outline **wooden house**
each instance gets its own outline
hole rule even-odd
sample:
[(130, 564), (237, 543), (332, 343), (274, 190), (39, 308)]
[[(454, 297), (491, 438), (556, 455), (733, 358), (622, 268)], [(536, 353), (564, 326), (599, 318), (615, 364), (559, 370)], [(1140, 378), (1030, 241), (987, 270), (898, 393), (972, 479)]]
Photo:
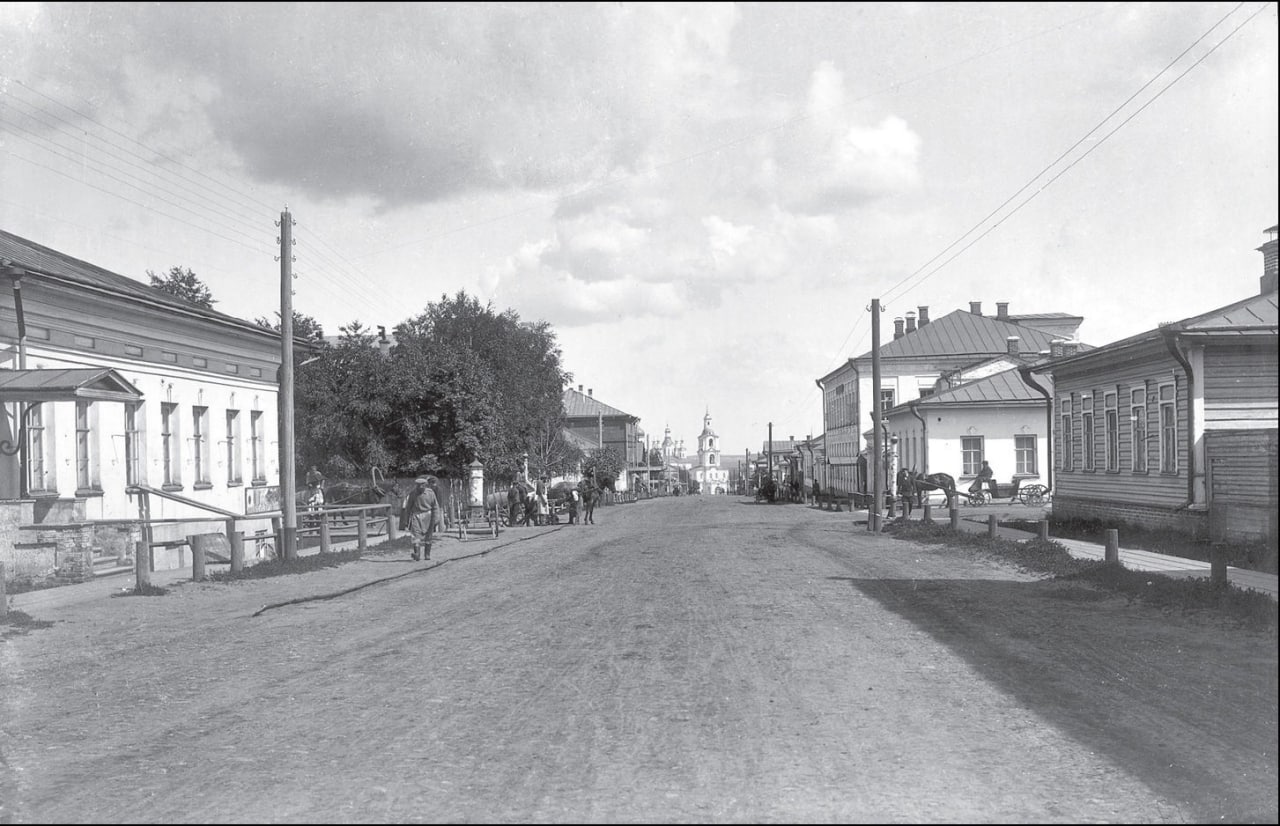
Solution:
[(1079, 518), (1175, 529), (1212, 538), (1267, 538), (1276, 542), (1277, 482), (1277, 340), (1276, 227), (1262, 248), (1265, 262), (1261, 293), (1075, 356), (1052, 361), (1032, 372), (1052, 375), (1055, 401), (1053, 514), (1055, 519)]

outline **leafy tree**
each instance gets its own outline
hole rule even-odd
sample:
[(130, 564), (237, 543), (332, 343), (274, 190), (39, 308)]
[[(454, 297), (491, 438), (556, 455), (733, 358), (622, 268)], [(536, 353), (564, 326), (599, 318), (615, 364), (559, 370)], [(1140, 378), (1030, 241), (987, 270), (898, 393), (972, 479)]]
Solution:
[(545, 423), (541, 431), (537, 434), (529, 452), (530, 462), (530, 474), (535, 478), (543, 476), (563, 476), (577, 471), (584, 457), (583, 451), (571, 442), (565, 435), (565, 418), (562, 414)]
[[(521, 470), (524, 451), (537, 458), (540, 441), (544, 446), (543, 460), (550, 464), (565, 461), (559, 450), (551, 451), (555, 433), (546, 429), (563, 416), (562, 387), (572, 379), (563, 369), (554, 333), (546, 322), (523, 322), (512, 309), (500, 313), (460, 290), (454, 297), (442, 296), (439, 303), (429, 304), (425, 312), (397, 326), (393, 361), (426, 365), (452, 364), (468, 370), (451, 384), (459, 407), (472, 411), (457, 421), (468, 426), (456, 436), (442, 431), (436, 442), (443, 450), (440, 458), (459, 471), (478, 457), (485, 465), (488, 478), (512, 482)], [(437, 424), (442, 424), (449, 413), (436, 410)], [(449, 404), (448, 394), (439, 400)], [(414, 375), (424, 374), (420, 367)]]
[(593, 476), (598, 484), (603, 487), (611, 488), (623, 472), (625, 468), (625, 462), (614, 448), (606, 447), (591, 451), (583, 460), (582, 465), (583, 474)]
[[(293, 334), (295, 338), (302, 338), (315, 341), (323, 341), (324, 335), (322, 326), (315, 318), (300, 313), (295, 309), (293, 313)], [(279, 311), (274, 311), (275, 321), (270, 321), (265, 317), (254, 318), (254, 323), (261, 327), (279, 332), (281, 328), (281, 317)]]
[(336, 346), (322, 348), (314, 361), (300, 365), (295, 374), (295, 430), (298, 462), (304, 467), (314, 464), (333, 476), (362, 477), (374, 466), (388, 475), (399, 467), (399, 458), (392, 450), (399, 412), (387, 390), (395, 384), (390, 362), (374, 344), (374, 336), (357, 322), (341, 329), (342, 335)]
[(150, 287), (204, 308), (211, 309), (216, 300), (212, 297), (211, 291), (192, 270), (179, 266), (173, 266), (162, 276), (150, 270), (146, 271), (150, 281)]

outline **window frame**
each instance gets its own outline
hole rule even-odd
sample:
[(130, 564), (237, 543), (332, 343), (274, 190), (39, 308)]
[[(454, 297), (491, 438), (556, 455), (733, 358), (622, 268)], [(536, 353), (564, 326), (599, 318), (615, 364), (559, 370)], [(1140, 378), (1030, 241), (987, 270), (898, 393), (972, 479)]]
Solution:
[(1111, 473), (1120, 472), (1120, 448), (1118, 406), (1118, 392), (1112, 391), (1104, 393), (1104, 429), (1105, 471)]
[[(979, 435), (975, 436), (961, 436), (962, 477), (975, 477), (980, 470), (985, 456), (985, 436)], [(971, 459), (970, 456), (975, 453), (975, 449), (965, 444), (971, 441), (977, 441), (976, 458)]]
[(1096, 472), (1096, 446), (1094, 428), (1094, 399), (1092, 394), (1081, 395), (1081, 421), (1082, 469), (1087, 472)]
[[(1160, 427), (1160, 473), (1165, 474), (1176, 474), (1180, 472), (1178, 456), (1178, 425), (1177, 386), (1175, 382), (1165, 382), (1157, 386), (1157, 399)], [(1165, 390), (1169, 390), (1169, 398), (1165, 398)]]
[(1147, 437), (1147, 390), (1144, 386), (1139, 388), (1132, 388), (1130, 392), (1130, 439), (1131, 447), (1130, 472), (1144, 474), (1148, 472)]
[[(1038, 437), (1034, 434), (1016, 434), (1014, 438), (1015, 466), (1015, 476), (1038, 476), (1038, 463), (1037, 459)], [(1019, 443), (1024, 440), (1030, 440), (1030, 447), (1024, 447)]]

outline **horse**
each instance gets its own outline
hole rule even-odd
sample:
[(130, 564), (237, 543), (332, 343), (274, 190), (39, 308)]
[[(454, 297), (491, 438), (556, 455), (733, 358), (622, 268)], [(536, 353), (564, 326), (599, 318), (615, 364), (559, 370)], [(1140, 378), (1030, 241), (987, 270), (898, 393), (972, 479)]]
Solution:
[(949, 507), (954, 502), (957, 495), (955, 480), (951, 475), (944, 473), (921, 474), (917, 472), (912, 477), (912, 482), (917, 491), (941, 490), (945, 493)]
[(521, 524), (529, 524), (527, 499), (533, 494), (534, 489), (530, 484), (524, 481), (517, 481), (507, 490), (508, 524), (514, 526)]

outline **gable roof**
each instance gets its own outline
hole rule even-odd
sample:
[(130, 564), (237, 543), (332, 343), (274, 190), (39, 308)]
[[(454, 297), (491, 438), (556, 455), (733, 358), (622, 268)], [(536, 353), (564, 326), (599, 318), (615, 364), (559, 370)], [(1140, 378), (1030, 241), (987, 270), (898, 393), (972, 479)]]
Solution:
[(640, 421), (637, 417), (603, 403), (593, 397), (582, 393), (571, 388), (566, 388), (562, 394), (562, 402), (566, 417), (570, 419), (583, 418), (595, 418), (599, 416), (610, 417), (621, 417), (633, 420)]
[[(1031, 354), (1050, 349), (1050, 343), (1058, 337), (1033, 328), (988, 316), (978, 315), (962, 310), (956, 310), (902, 336), (882, 343), (879, 349), (880, 358), (913, 358), (947, 356), (971, 356), (976, 358), (1007, 353), (1008, 337), (1016, 336), (1020, 339), (1019, 346), (1020, 352)], [(856, 360), (870, 360), (873, 352), (867, 351)]]
[(959, 404), (981, 405), (1030, 402), (1045, 403), (1045, 398), (1022, 381), (1017, 369), (1014, 368), (909, 402), (898, 406), (893, 409), (905, 409), (912, 403), (922, 406), (933, 406)]
[(0, 369), (0, 401), (34, 403), (78, 400), (130, 402), (142, 399), (142, 393), (113, 368), (68, 368), (64, 369)]
[(1196, 337), (1223, 336), (1237, 336), (1241, 338), (1264, 336), (1276, 337), (1279, 329), (1280, 311), (1278, 307), (1278, 292), (1271, 292), (1252, 296), (1192, 317), (1161, 325), (1154, 329), (1064, 358), (1046, 362), (1040, 367), (1035, 368), (1037, 372), (1067, 364), (1073, 364), (1094, 357), (1104, 357), (1115, 351), (1158, 340), (1167, 335)]
[(223, 324), (229, 324), (279, 338), (278, 333), (251, 322), (191, 303), (154, 288), (140, 281), (113, 272), (4, 231), (0, 229), (0, 260), (9, 260), (18, 268), (37, 276), (43, 276), (127, 298), (167, 307)]

